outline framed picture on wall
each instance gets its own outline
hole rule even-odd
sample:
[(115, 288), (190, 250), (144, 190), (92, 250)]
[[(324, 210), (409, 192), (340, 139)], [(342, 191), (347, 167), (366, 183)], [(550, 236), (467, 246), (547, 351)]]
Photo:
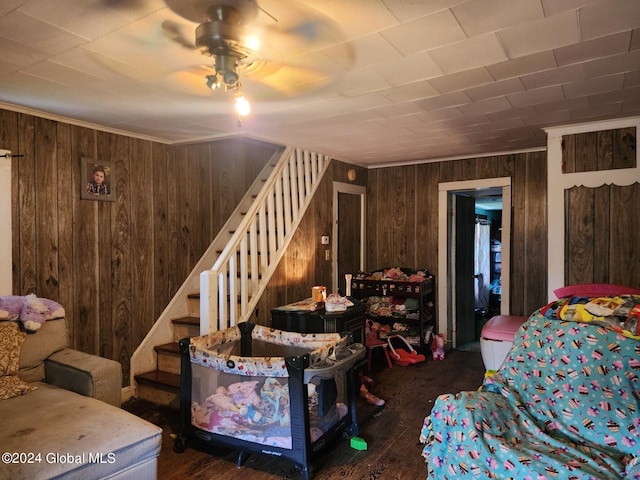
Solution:
[(90, 200), (107, 201), (115, 201), (115, 188), (116, 184), (115, 177), (115, 171), (112, 164), (108, 162), (104, 162), (91, 158), (81, 157), (81, 198)]

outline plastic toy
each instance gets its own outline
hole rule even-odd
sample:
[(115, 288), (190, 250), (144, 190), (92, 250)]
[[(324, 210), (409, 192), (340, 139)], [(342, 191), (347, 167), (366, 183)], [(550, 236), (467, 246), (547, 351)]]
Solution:
[(444, 348), (444, 338), (442, 333), (434, 335), (431, 346), (433, 358), (435, 360), (444, 360), (445, 355)]
[[(409, 344), (405, 338), (399, 335), (394, 335), (387, 338), (388, 344), (391, 351), (391, 355), (399, 366), (406, 366), (417, 363), (424, 362), (427, 358), (422, 354), (418, 354), (414, 348)], [(408, 350), (401, 348), (394, 348), (392, 342), (393, 338), (400, 338)]]

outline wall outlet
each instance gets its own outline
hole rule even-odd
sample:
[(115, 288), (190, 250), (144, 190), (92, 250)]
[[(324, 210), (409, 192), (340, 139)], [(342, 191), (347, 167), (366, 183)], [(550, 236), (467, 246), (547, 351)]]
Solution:
[(329, 236), (322, 236), (321, 239), (321, 244), (324, 245), (328, 245), (330, 241)]

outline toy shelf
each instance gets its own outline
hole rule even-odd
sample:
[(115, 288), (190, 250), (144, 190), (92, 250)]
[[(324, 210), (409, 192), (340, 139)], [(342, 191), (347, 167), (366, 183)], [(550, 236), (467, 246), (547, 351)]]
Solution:
[[(435, 289), (433, 275), (428, 274), (423, 281), (415, 282), (382, 279), (378, 280), (367, 279), (360, 275), (355, 276), (351, 283), (351, 297), (367, 302), (367, 318), (390, 327), (388, 335), (403, 335), (417, 349), (424, 352), (429, 340), (426, 336), (433, 326)], [(372, 305), (378, 305), (383, 304), (381, 310), (373, 310)], [(411, 305), (404, 310), (400, 308), (393, 308), (399, 305)], [(397, 326), (407, 326), (398, 330)], [(409, 332), (415, 332), (414, 336)]]

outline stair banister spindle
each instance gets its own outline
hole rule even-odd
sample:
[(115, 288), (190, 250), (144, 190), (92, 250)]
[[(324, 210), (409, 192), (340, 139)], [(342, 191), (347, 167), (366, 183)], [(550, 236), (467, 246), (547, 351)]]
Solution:
[(291, 200), (291, 217), (295, 223), (298, 219), (298, 172), (295, 155), (291, 155), (291, 157), (289, 160), (289, 189), (291, 190), (291, 194), (289, 197)]
[(287, 161), (287, 166), (282, 171), (282, 192), (283, 194), (281, 199), (282, 203), (279, 211), (285, 224), (282, 225), (282, 230), (278, 230), (278, 249), (280, 249), (284, 243), (284, 238), (287, 232), (291, 231), (291, 183), (289, 180), (291, 177), (291, 173), (290, 164), (291, 160), (290, 157)]
[[(258, 289), (258, 263), (260, 255), (258, 251), (258, 236), (260, 233), (258, 227), (258, 217), (254, 215), (254, 221), (252, 222), (249, 234), (250, 267), (250, 274), (244, 279), (246, 283), (243, 288), (250, 291), (252, 297)], [(242, 313), (243, 319), (246, 315), (246, 305), (243, 305), (243, 309)]]
[[(260, 233), (259, 236), (259, 243), (260, 265), (256, 277), (256, 283), (261, 276), (265, 275), (267, 270), (268, 246), (268, 241), (269, 231), (267, 227), (267, 208), (266, 204), (261, 204), (259, 210), (258, 229)], [(267, 199), (273, 198), (272, 196), (268, 196)]]
[(277, 233), (276, 230), (276, 217), (277, 213), (275, 209), (275, 202), (274, 195), (272, 194), (267, 197), (267, 206), (266, 204), (267, 211), (268, 233), (269, 238), (268, 245), (269, 257), (267, 257), (267, 265), (271, 264), (270, 263), (270, 257), (276, 250)]
[(304, 174), (305, 196), (310, 194), (311, 190), (311, 163), (310, 152), (306, 151), (303, 152)]
[[(249, 290), (247, 287), (247, 278), (249, 275), (249, 266), (248, 264), (249, 252), (247, 239), (246, 236), (241, 239), (239, 248), (240, 268), (240, 275), (235, 277), (234, 276), (236, 283), (240, 283), (239, 293), (240, 291), (240, 315), (243, 316), (246, 314), (246, 308), (249, 298), (248, 299)], [(234, 304), (235, 295), (230, 295), (229, 300), (230, 304)]]
[[(304, 197), (305, 193), (304, 186), (304, 158), (303, 153), (300, 149), (296, 149), (296, 174), (298, 194), (298, 205), (302, 205), (304, 202)], [(296, 214), (295, 218), (297, 219), (299, 214), (299, 210), (296, 210)]]

